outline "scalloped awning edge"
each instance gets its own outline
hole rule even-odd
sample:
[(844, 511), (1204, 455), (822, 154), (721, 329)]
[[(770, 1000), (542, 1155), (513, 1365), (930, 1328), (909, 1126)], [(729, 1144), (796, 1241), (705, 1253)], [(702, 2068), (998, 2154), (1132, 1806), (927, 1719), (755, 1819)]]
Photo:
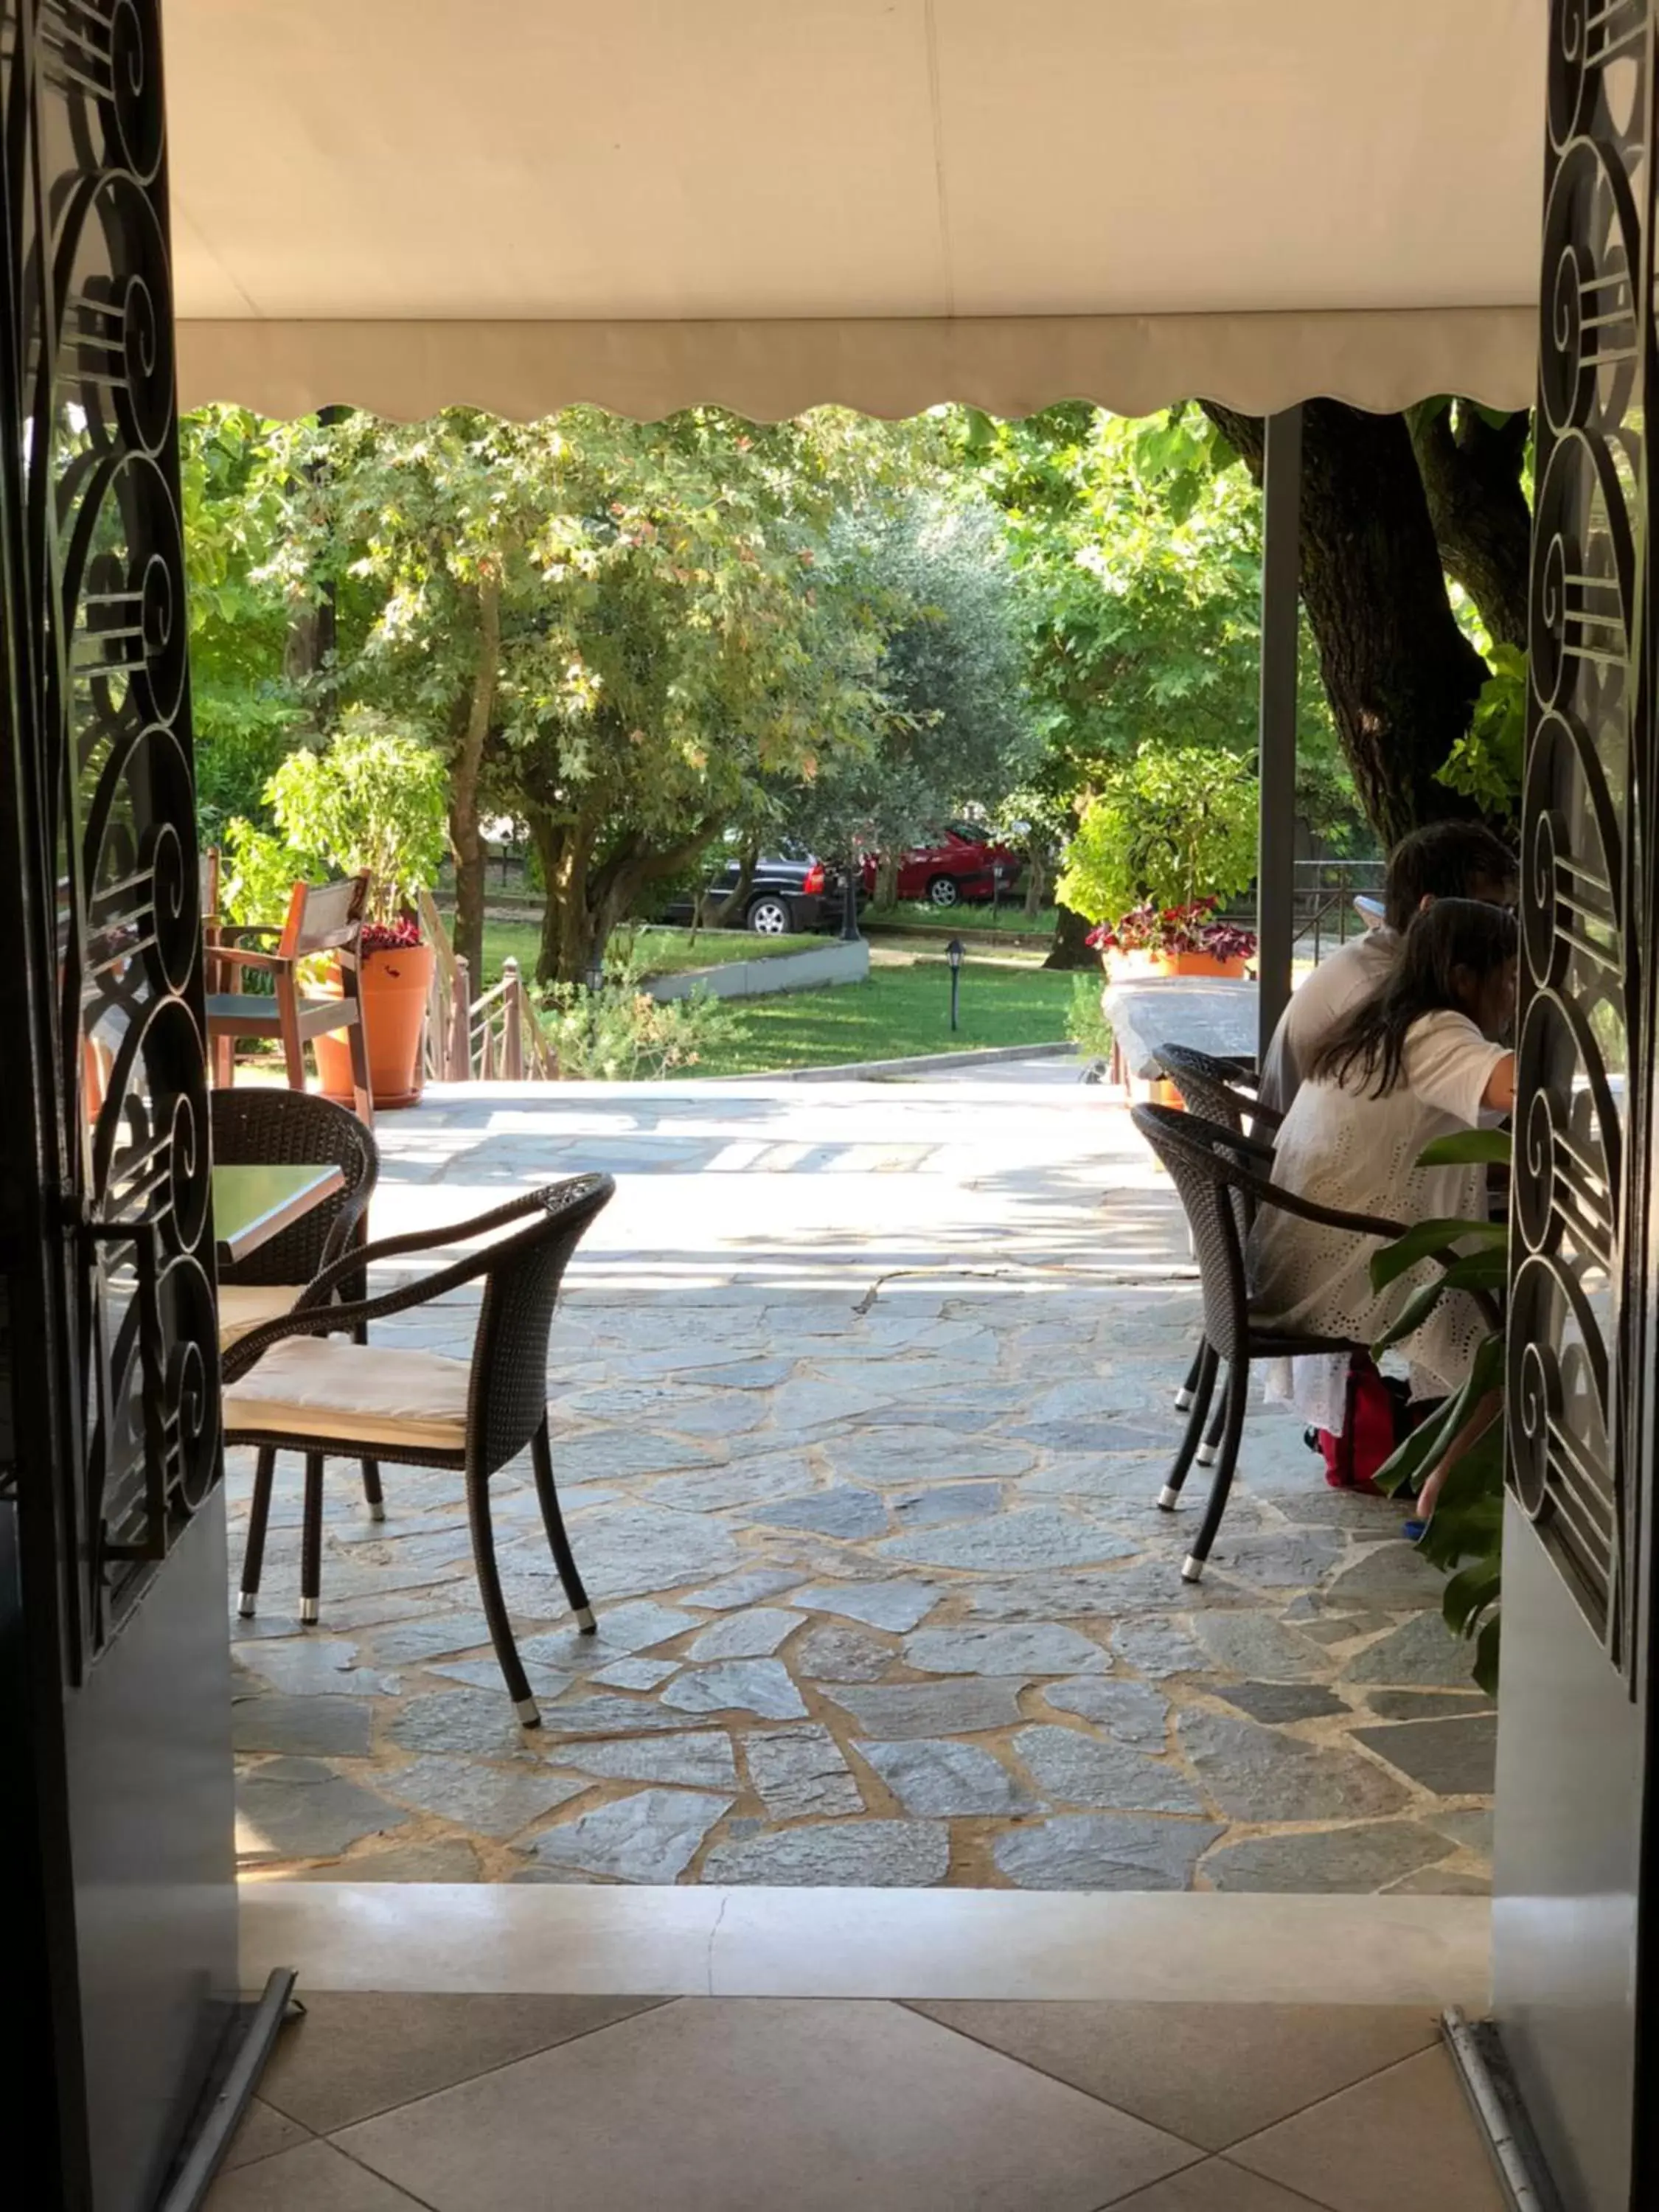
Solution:
[(1523, 307), (1093, 317), (737, 321), (182, 320), (176, 330), (181, 405), (232, 401), (281, 419), (345, 403), (395, 419), (421, 419), (447, 405), (465, 404), (526, 420), (586, 402), (638, 420), (654, 420), (692, 404), (718, 404), (757, 422), (781, 419), (831, 404), (890, 420), (953, 400), (1016, 418), (1063, 399), (1087, 399), (1128, 416), (1199, 396), (1258, 415), (1322, 395), (1382, 412), (1448, 392), (1510, 410), (1531, 405), (1536, 385), (1537, 309)]

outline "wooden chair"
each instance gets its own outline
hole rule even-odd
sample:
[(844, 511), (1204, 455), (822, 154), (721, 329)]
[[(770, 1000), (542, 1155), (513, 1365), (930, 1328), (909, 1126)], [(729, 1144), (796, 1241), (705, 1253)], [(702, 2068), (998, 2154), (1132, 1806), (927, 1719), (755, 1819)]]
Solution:
[[(554, 1482), (547, 1415), (548, 1340), (562, 1274), (581, 1237), (615, 1192), (611, 1177), (592, 1173), (544, 1188), (465, 1222), (396, 1237), (346, 1252), (316, 1275), (292, 1313), (254, 1328), (223, 1355), (225, 1441), (259, 1448), (241, 1583), (240, 1614), (255, 1613), (277, 1451), (301, 1453), (305, 1464), (301, 1569), (301, 1621), (309, 1626), (319, 1618), (324, 1465), (328, 1457), (388, 1461), (452, 1471), (462, 1480), (483, 1608), (509, 1695), (521, 1725), (538, 1726), (540, 1716), (514, 1642), (495, 1559), (489, 1496), (490, 1478), (527, 1445), (550, 1552), (580, 1632), (596, 1626), (562, 1521)], [(484, 1288), (470, 1359), (355, 1340), (363, 1325), (431, 1302), (479, 1278)], [(405, 1287), (337, 1304), (334, 1290), (374, 1264), (479, 1237), (520, 1222), (530, 1224)]]
[[(296, 882), (281, 931), (235, 925), (221, 927), (209, 957), (221, 981), (239, 969), (270, 975), (273, 988), (268, 996), (242, 990), (210, 991), (207, 997), (207, 1024), (216, 1083), (226, 1088), (233, 1083), (236, 1042), (244, 1038), (279, 1040), (283, 1046), (289, 1089), (306, 1090), (304, 1044), (315, 1036), (346, 1032), (349, 1036), (356, 1111), (365, 1124), (373, 1124), (373, 1109), (361, 992), (361, 937), (370, 879), (367, 873), (319, 886)], [(302, 996), (297, 974), (300, 962), (315, 954), (330, 954), (338, 964), (343, 990), (339, 999)], [(274, 951), (246, 948), (239, 939), (261, 936), (276, 938)]]

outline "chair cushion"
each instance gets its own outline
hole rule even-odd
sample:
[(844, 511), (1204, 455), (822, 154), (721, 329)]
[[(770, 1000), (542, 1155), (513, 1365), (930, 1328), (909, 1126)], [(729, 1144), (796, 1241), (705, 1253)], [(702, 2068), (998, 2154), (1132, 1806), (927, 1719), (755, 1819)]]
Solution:
[(218, 1301), (220, 1350), (223, 1352), (260, 1324), (289, 1314), (305, 1286), (301, 1285), (220, 1285)]
[(276, 1343), (224, 1392), (224, 1425), (228, 1437), (248, 1432), (324, 1437), (380, 1448), (394, 1455), (398, 1448), (459, 1452), (464, 1450), (470, 1364), (429, 1351), (357, 1345), (343, 1337), (297, 1337)]

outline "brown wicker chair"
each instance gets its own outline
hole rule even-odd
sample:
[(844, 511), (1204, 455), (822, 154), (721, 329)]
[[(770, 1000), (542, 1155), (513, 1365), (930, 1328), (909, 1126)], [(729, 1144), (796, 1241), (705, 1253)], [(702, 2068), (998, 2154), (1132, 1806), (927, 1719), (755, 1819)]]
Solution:
[[(379, 1177), (380, 1156), (373, 1133), (349, 1109), (319, 1096), (273, 1089), (214, 1090), (210, 1095), (212, 1156), (218, 1164), (331, 1164), (341, 1170), (344, 1187), (233, 1267), (219, 1268), (219, 1341), (222, 1356), (261, 1323), (289, 1314), (316, 1274), (366, 1237), (368, 1205)], [(377, 1462), (362, 1461), (363, 1491), (373, 1518), (384, 1518), (383, 1495)], [(359, 1302), (368, 1294), (362, 1269), (344, 1275), (335, 1286), (340, 1300)], [(367, 1341), (362, 1324), (352, 1333), (356, 1342)]]
[[(1256, 1078), (1252, 1070), (1189, 1047), (1166, 1043), (1155, 1048), (1152, 1057), (1166, 1078), (1175, 1085), (1188, 1111), (1222, 1127), (1268, 1143), (1282, 1121), (1282, 1115), (1261, 1103), (1254, 1095)], [(1196, 1355), (1174, 1401), (1176, 1411), (1189, 1412), (1197, 1386), (1202, 1353)], [(1214, 1427), (1197, 1452), (1199, 1464), (1211, 1464), (1218, 1444), (1222, 1416), (1218, 1413)]]
[[(382, 1240), (338, 1257), (315, 1277), (294, 1313), (252, 1330), (225, 1356), (224, 1427), (228, 1442), (260, 1447), (242, 1579), (241, 1613), (252, 1614), (258, 1597), (276, 1451), (290, 1449), (306, 1455), (301, 1581), (302, 1622), (319, 1619), (325, 1459), (385, 1455), (397, 1462), (453, 1470), (463, 1475), (480, 1595), (498, 1661), (520, 1723), (535, 1727), (540, 1717), (513, 1638), (495, 1562), (489, 1488), (491, 1476), (527, 1445), (551, 1555), (580, 1628), (591, 1632), (596, 1624), (563, 1527), (552, 1473), (546, 1402), (548, 1339), (561, 1279), (579, 1240), (615, 1192), (611, 1176), (591, 1174), (543, 1188), (466, 1222)], [(434, 1301), (462, 1284), (483, 1278), (483, 1295), (470, 1362), (429, 1352), (367, 1346), (329, 1334)], [(531, 1225), (401, 1290), (336, 1305), (334, 1286), (374, 1263), (470, 1239), (526, 1219)]]
[(1249, 1224), (1262, 1206), (1386, 1242), (1403, 1234), (1402, 1224), (1322, 1206), (1270, 1182), (1271, 1152), (1237, 1131), (1167, 1106), (1137, 1105), (1131, 1117), (1172, 1178), (1184, 1206), (1199, 1264), (1203, 1301), (1205, 1340), (1195, 1370), (1195, 1386), (1184, 1437), (1157, 1503), (1161, 1510), (1174, 1512), (1200, 1443), (1221, 1363), (1229, 1370), (1216, 1440), (1216, 1470), (1200, 1527), (1182, 1567), (1183, 1580), (1200, 1581), (1222, 1520), (1232, 1482), (1246, 1411), (1249, 1365), (1253, 1360), (1369, 1350), (1358, 1340), (1261, 1329), (1250, 1316), (1244, 1250)]

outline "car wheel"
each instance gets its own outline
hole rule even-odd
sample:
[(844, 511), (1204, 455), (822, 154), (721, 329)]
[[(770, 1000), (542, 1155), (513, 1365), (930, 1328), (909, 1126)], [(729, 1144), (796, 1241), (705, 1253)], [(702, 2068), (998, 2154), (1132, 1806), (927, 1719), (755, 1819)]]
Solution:
[(932, 878), (927, 884), (927, 896), (930, 902), (937, 908), (953, 908), (958, 902), (958, 887), (955, 878), (940, 874)]
[(756, 900), (748, 908), (747, 927), (754, 933), (775, 935), (788, 934), (791, 918), (787, 907), (782, 900), (775, 896), (766, 896)]

